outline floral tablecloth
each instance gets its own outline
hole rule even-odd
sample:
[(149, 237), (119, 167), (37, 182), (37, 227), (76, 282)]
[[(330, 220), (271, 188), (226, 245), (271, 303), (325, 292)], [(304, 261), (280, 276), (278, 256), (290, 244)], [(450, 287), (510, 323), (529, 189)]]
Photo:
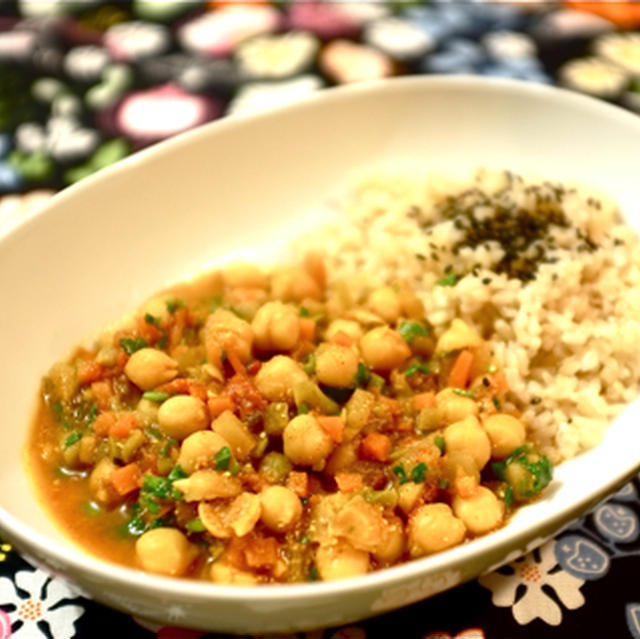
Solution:
[[(327, 87), (397, 75), (445, 73), (470, 73), (565, 86), (640, 112), (640, 2), (386, 2), (224, 2), (141, 0), (102, 2), (91, 0), (4, 0), (0, 6), (0, 195), (0, 231), (10, 227), (21, 215), (50, 195), (146, 146), (210, 120), (287, 103)], [(574, 636), (640, 638), (640, 478), (636, 478), (605, 503), (534, 552), (481, 579), (387, 615), (349, 627), (320, 630), (296, 636), (318, 639), (375, 637), (401, 634), (407, 638), (549, 638)], [(63, 639), (111, 636), (186, 639), (213, 635), (178, 628), (154, 627), (79, 596), (70, 585), (30, 565), (0, 539), (0, 639)]]

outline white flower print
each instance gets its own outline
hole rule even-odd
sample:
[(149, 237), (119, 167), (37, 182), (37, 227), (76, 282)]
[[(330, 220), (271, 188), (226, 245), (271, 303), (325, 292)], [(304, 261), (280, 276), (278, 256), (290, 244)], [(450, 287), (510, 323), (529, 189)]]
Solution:
[[(522, 625), (527, 624), (538, 617), (548, 624), (555, 626), (560, 625), (562, 618), (562, 611), (559, 605), (545, 593), (542, 587), (546, 585), (552, 588), (563, 605), (570, 611), (581, 607), (585, 601), (580, 589), (585, 582), (561, 569), (555, 570), (557, 563), (554, 550), (556, 542), (552, 540), (539, 549), (539, 562), (534, 553), (530, 553), (509, 565), (514, 574), (507, 575), (495, 572), (480, 578), (479, 583), (492, 592), (492, 602), (499, 607), (511, 607), (515, 620)], [(517, 592), (520, 585), (525, 587), (524, 595), (516, 601)]]
[[(14, 630), (9, 636), (13, 639), (31, 639), (45, 636), (38, 626), (38, 622), (44, 622), (48, 624), (51, 634), (58, 639), (70, 639), (75, 636), (74, 622), (84, 614), (84, 607), (71, 603), (59, 603), (78, 596), (64, 581), (54, 579), (40, 569), (18, 571), (15, 575), (15, 585), (9, 578), (0, 577), (0, 606), (9, 606), (13, 609), (5, 611)], [(20, 591), (27, 592), (27, 597), (23, 596)]]

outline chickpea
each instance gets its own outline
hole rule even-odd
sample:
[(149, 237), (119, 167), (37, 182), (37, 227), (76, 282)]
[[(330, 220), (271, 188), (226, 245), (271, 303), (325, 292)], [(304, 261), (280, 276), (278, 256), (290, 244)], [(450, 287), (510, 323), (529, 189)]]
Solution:
[(250, 358), (254, 336), (253, 331), (250, 324), (226, 309), (218, 308), (215, 312), (208, 316), (204, 328), (204, 340), (207, 359), (216, 366), (220, 361), (215, 357), (219, 357), (220, 349), (227, 350), (233, 350), (244, 363)]
[(256, 376), (254, 381), (261, 394), (265, 396), (268, 400), (273, 402), (280, 401), (291, 401), (293, 397), (293, 389), (294, 385), (301, 382), (308, 381), (308, 376), (302, 369), (298, 363), (288, 356), (280, 355), (276, 355), (269, 360), (261, 367)]
[(300, 332), (300, 322), (299, 315), (294, 307), (277, 301), (272, 301), (262, 305), (255, 315), (251, 324), (255, 337), (255, 344), (258, 349), (265, 351), (288, 351), (293, 349), (299, 340)]
[(272, 297), (286, 301), (294, 301), (301, 302), (308, 298), (315, 299), (320, 299), (322, 295), (320, 286), (307, 270), (297, 267), (282, 269), (280, 272), (274, 274), (271, 281)]
[(322, 580), (335, 580), (364, 574), (369, 571), (370, 567), (369, 553), (354, 548), (346, 542), (342, 541), (338, 541), (337, 543), (319, 546), (316, 552), (316, 564), (319, 573)]
[(395, 331), (386, 326), (381, 326), (368, 331), (362, 338), (360, 344), (361, 351), (366, 364), (378, 372), (387, 372), (398, 367), (411, 355), (411, 351), (409, 347), (400, 335)]
[(168, 436), (181, 441), (196, 431), (204, 430), (210, 424), (207, 409), (203, 401), (190, 395), (176, 395), (163, 402), (158, 411), (157, 417), (159, 429)]
[(489, 437), (485, 431), (480, 425), (476, 417), (472, 415), (470, 415), (462, 420), (454, 423), (445, 428), (443, 435), (445, 442), (445, 450), (449, 453), (468, 453), (474, 460), (478, 469), (482, 469), (488, 462), (491, 456), (491, 445)]
[(471, 497), (466, 497), (457, 494), (453, 499), (452, 504), (454, 513), (464, 524), (471, 533), (478, 534), (483, 534), (492, 530), (499, 526), (504, 517), (504, 502), (498, 499), (492, 491), (483, 486), (479, 486)]
[(302, 505), (297, 495), (291, 490), (283, 486), (271, 486), (261, 491), (260, 498), (262, 507), (261, 518), (262, 522), (270, 529), (275, 532), (282, 532), (290, 529), (298, 522), (302, 515)]
[(198, 553), (182, 532), (175, 528), (163, 527), (153, 529), (143, 533), (137, 541), (135, 546), (137, 559), (145, 571), (171, 576), (181, 576), (185, 573)]
[(409, 553), (414, 557), (430, 554), (452, 547), (462, 542), (466, 531), (464, 523), (454, 515), (450, 507), (443, 503), (431, 503), (420, 507), (410, 516), (408, 528)]
[(390, 563), (398, 559), (404, 551), (405, 547), (405, 539), (403, 523), (400, 518), (394, 516), (388, 521), (387, 534), (385, 540), (381, 542), (373, 553), (376, 559), (386, 563)]
[(395, 324), (402, 314), (401, 300), (392, 286), (384, 286), (371, 292), (367, 301), (367, 307), (373, 312), (378, 315), (389, 324)]
[(501, 459), (505, 458), (512, 454), (514, 450), (525, 443), (526, 433), (524, 424), (519, 420), (511, 415), (499, 413), (488, 417), (483, 420), (483, 426), (488, 435), (491, 442), (492, 454), (494, 458)]
[(266, 288), (268, 284), (268, 279), (264, 272), (254, 265), (247, 263), (239, 262), (226, 266), (223, 272), (223, 277), (225, 285), (229, 288)]
[(116, 468), (115, 464), (104, 456), (94, 467), (89, 477), (89, 489), (91, 494), (98, 502), (106, 505), (110, 505), (117, 502), (119, 498), (110, 481), (111, 474)]
[(355, 343), (359, 342), (363, 334), (362, 328), (358, 322), (352, 320), (340, 319), (336, 319), (330, 323), (325, 332), (325, 339), (330, 342), (338, 332), (342, 332), (349, 336)]
[(212, 581), (219, 583), (242, 585), (254, 585), (258, 583), (257, 577), (249, 572), (238, 569), (232, 566), (223, 559), (219, 559), (212, 564), (210, 570), (210, 577)]
[(471, 327), (458, 317), (452, 320), (450, 327), (440, 336), (437, 342), (435, 350), (436, 354), (442, 354), (465, 348), (475, 348), (479, 347), (484, 343), (480, 335)]
[(300, 415), (293, 418), (286, 426), (283, 435), (284, 454), (294, 463), (306, 466), (315, 466), (323, 462), (333, 449), (333, 441), (329, 435), (312, 415)]
[(345, 388), (352, 385), (358, 369), (359, 357), (357, 351), (351, 348), (337, 344), (332, 344), (324, 343), (316, 350), (316, 374), (319, 381), (324, 384), (334, 387)]
[(177, 463), (188, 475), (199, 469), (212, 465), (214, 455), (220, 450), (225, 447), (229, 447), (228, 442), (222, 437), (213, 431), (205, 430), (200, 430), (186, 437), (181, 445)]
[(479, 410), (478, 405), (472, 398), (459, 395), (451, 388), (445, 388), (436, 395), (436, 403), (439, 413), (448, 424), (462, 420), (470, 415), (478, 415)]
[(230, 411), (226, 410), (213, 421), (211, 425), (211, 430), (221, 436), (229, 444), (232, 454), (239, 460), (244, 461), (249, 455), (256, 445), (256, 440), (244, 423)]
[(143, 390), (149, 390), (170, 381), (176, 377), (178, 373), (178, 363), (172, 358), (161, 350), (150, 348), (142, 348), (131, 355), (124, 369), (125, 375), (137, 386)]

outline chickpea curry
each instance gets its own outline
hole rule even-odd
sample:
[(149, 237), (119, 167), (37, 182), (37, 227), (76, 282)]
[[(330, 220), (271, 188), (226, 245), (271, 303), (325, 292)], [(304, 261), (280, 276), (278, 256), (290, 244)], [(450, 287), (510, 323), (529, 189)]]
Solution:
[(267, 275), (251, 265), (234, 265), (151, 299), (116, 329), (102, 335), (92, 349), (80, 348), (66, 361), (55, 364), (43, 381), (40, 405), (28, 448), (33, 474), (45, 504), (68, 533), (85, 548), (105, 558), (155, 573), (241, 584), (327, 580), (357, 575), (447, 549), (501, 527), (515, 507), (538, 496), (552, 478), (551, 462), (538, 453), (509, 398), (505, 375), (492, 360), (490, 346), (472, 326), (458, 317), (437, 337), (426, 321), (421, 299), (400, 280), (370, 291), (327, 279), (322, 258), (310, 254), (300, 266), (280, 268)]

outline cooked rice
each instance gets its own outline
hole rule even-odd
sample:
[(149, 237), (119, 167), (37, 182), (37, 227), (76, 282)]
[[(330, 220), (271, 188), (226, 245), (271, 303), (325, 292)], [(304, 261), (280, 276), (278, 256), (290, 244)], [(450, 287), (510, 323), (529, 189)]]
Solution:
[[(344, 219), (326, 230), (320, 242), (326, 249), (330, 281), (357, 281), (356, 292), (395, 279), (405, 280), (420, 294), (437, 337), (456, 316), (474, 325), (491, 344), (496, 361), (504, 368), (511, 390), (511, 400), (521, 412), (535, 442), (557, 463), (597, 444), (611, 419), (639, 394), (640, 362), (634, 347), (640, 343), (640, 255), (637, 234), (621, 221), (616, 205), (602, 195), (546, 182), (528, 182), (508, 172), (498, 173), (480, 172), (465, 185), (435, 175), (423, 180), (393, 175), (372, 176), (358, 183), (344, 204)], [(499, 212), (518, 210), (520, 217), (528, 211), (562, 211), (566, 225), (549, 223), (545, 236), (510, 258), (517, 234), (509, 241), (482, 241), (476, 246), (468, 246), (472, 232), (461, 227), (491, 222)], [(450, 273), (461, 277), (454, 286), (438, 285), (439, 280)], [(320, 243), (318, 233), (303, 242), (303, 247)], [(455, 201), (446, 197), (459, 195)]]

